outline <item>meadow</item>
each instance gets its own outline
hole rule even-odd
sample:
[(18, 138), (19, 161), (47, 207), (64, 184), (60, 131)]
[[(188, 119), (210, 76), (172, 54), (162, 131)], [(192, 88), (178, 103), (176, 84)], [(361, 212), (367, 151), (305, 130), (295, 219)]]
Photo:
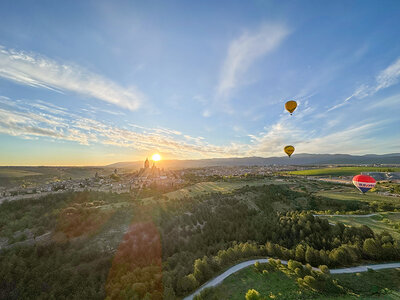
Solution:
[(295, 279), (280, 271), (271, 272), (267, 274), (258, 273), (252, 265), (230, 276), (226, 279), (218, 286), (212, 289), (212, 297), (206, 298), (211, 300), (218, 299), (243, 300), (248, 290), (253, 289), (257, 291), (267, 299), (379, 299), (399, 299), (400, 295), (400, 269), (391, 269), (360, 273), (332, 275), (332, 279), (337, 280), (339, 285), (344, 288), (345, 294), (340, 295), (332, 294), (328, 292), (321, 293), (299, 286)]
[(361, 173), (362, 172), (400, 172), (400, 168), (398, 167), (389, 168), (377, 167), (334, 167), (330, 168), (321, 168), (317, 169), (301, 170), (288, 172), (288, 174), (294, 175), (315, 176), (353, 176)]

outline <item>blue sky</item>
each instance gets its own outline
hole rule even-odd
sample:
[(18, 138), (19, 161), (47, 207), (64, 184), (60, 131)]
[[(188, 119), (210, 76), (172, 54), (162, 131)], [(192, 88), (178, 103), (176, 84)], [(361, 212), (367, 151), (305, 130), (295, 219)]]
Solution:
[[(51, 1), (0, 1), (0, 165), (99, 165), (120, 161), (137, 160), (158, 151), (166, 159), (202, 158), (240, 156), (281, 156), (283, 147), (288, 144), (294, 145), (297, 153), (323, 153), (378, 154), (400, 152), (400, 1), (379, 1)], [(291, 117), (282, 109), (286, 100), (298, 100), (298, 109)]]

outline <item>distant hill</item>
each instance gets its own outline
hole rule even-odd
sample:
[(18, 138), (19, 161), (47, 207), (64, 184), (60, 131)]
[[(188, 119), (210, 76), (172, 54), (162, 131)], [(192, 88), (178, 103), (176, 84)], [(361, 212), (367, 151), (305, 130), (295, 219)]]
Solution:
[[(193, 168), (216, 166), (251, 166), (274, 165), (317, 165), (340, 164), (400, 164), (400, 153), (379, 155), (371, 154), (361, 156), (344, 154), (299, 154), (295, 155), (290, 158), (286, 157), (270, 157), (266, 158), (260, 157), (228, 158), (203, 159), (195, 160), (164, 160), (157, 163), (157, 167), (170, 169)], [(138, 169), (143, 166), (143, 161), (135, 161), (133, 162), (120, 162), (105, 166), (108, 168), (115, 168)]]

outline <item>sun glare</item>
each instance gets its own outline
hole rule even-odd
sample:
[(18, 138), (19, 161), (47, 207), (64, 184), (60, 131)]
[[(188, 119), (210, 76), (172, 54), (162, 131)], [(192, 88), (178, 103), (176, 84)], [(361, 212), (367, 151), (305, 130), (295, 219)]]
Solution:
[(161, 156), (158, 154), (153, 154), (152, 159), (154, 161), (160, 161), (161, 160)]

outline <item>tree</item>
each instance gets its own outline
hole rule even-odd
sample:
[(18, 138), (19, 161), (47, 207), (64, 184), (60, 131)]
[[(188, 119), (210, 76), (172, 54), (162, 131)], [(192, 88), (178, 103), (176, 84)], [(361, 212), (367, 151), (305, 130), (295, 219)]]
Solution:
[(193, 290), (194, 289), (198, 286), (198, 283), (192, 273), (191, 275), (186, 276), (181, 279), (179, 283), (180, 287), (183, 292), (188, 292)]
[(211, 276), (212, 272), (210, 267), (208, 263), (208, 259), (205, 255), (203, 258), (204, 259), (199, 259), (195, 260), (194, 265), (194, 270), (193, 274), (196, 280), (201, 283), (205, 281)]
[(329, 268), (325, 265), (320, 265), (319, 268), (320, 269), (322, 273), (326, 274), (330, 274), (330, 272)]
[(145, 284), (140, 282), (137, 282), (132, 285), (132, 290), (141, 298), (143, 298), (146, 292), (146, 286)]
[(319, 256), (317, 251), (311, 247), (307, 246), (307, 249), (305, 253), (305, 260), (306, 262), (311, 264), (312, 265), (317, 265), (317, 263), (319, 259), (320, 258), (316, 256), (318, 255)]
[(162, 299), (169, 300), (175, 300), (176, 298), (175, 292), (174, 291), (172, 287), (165, 287), (164, 290), (164, 298)]
[(275, 245), (273, 243), (269, 242), (267, 242), (266, 245), (266, 251), (268, 256), (275, 256), (276, 254)]
[(295, 252), (295, 257), (297, 261), (299, 261), (304, 262), (305, 260), (305, 250), (303, 245), (302, 244), (298, 244), (300, 245), (297, 245)]
[(377, 259), (380, 257), (381, 253), (381, 248), (380, 244), (378, 244), (376, 240), (372, 238), (369, 238), (365, 240), (363, 244), (363, 252), (366, 257), (373, 259)]
[(293, 260), (289, 260), (288, 263), (288, 268), (293, 271), (295, 271), (297, 268), (302, 269), (303, 267), (301, 263), (297, 261)]
[(350, 254), (345, 247), (340, 247), (332, 250), (329, 256), (330, 260), (336, 265), (345, 264), (349, 264), (353, 262), (352, 258)]

